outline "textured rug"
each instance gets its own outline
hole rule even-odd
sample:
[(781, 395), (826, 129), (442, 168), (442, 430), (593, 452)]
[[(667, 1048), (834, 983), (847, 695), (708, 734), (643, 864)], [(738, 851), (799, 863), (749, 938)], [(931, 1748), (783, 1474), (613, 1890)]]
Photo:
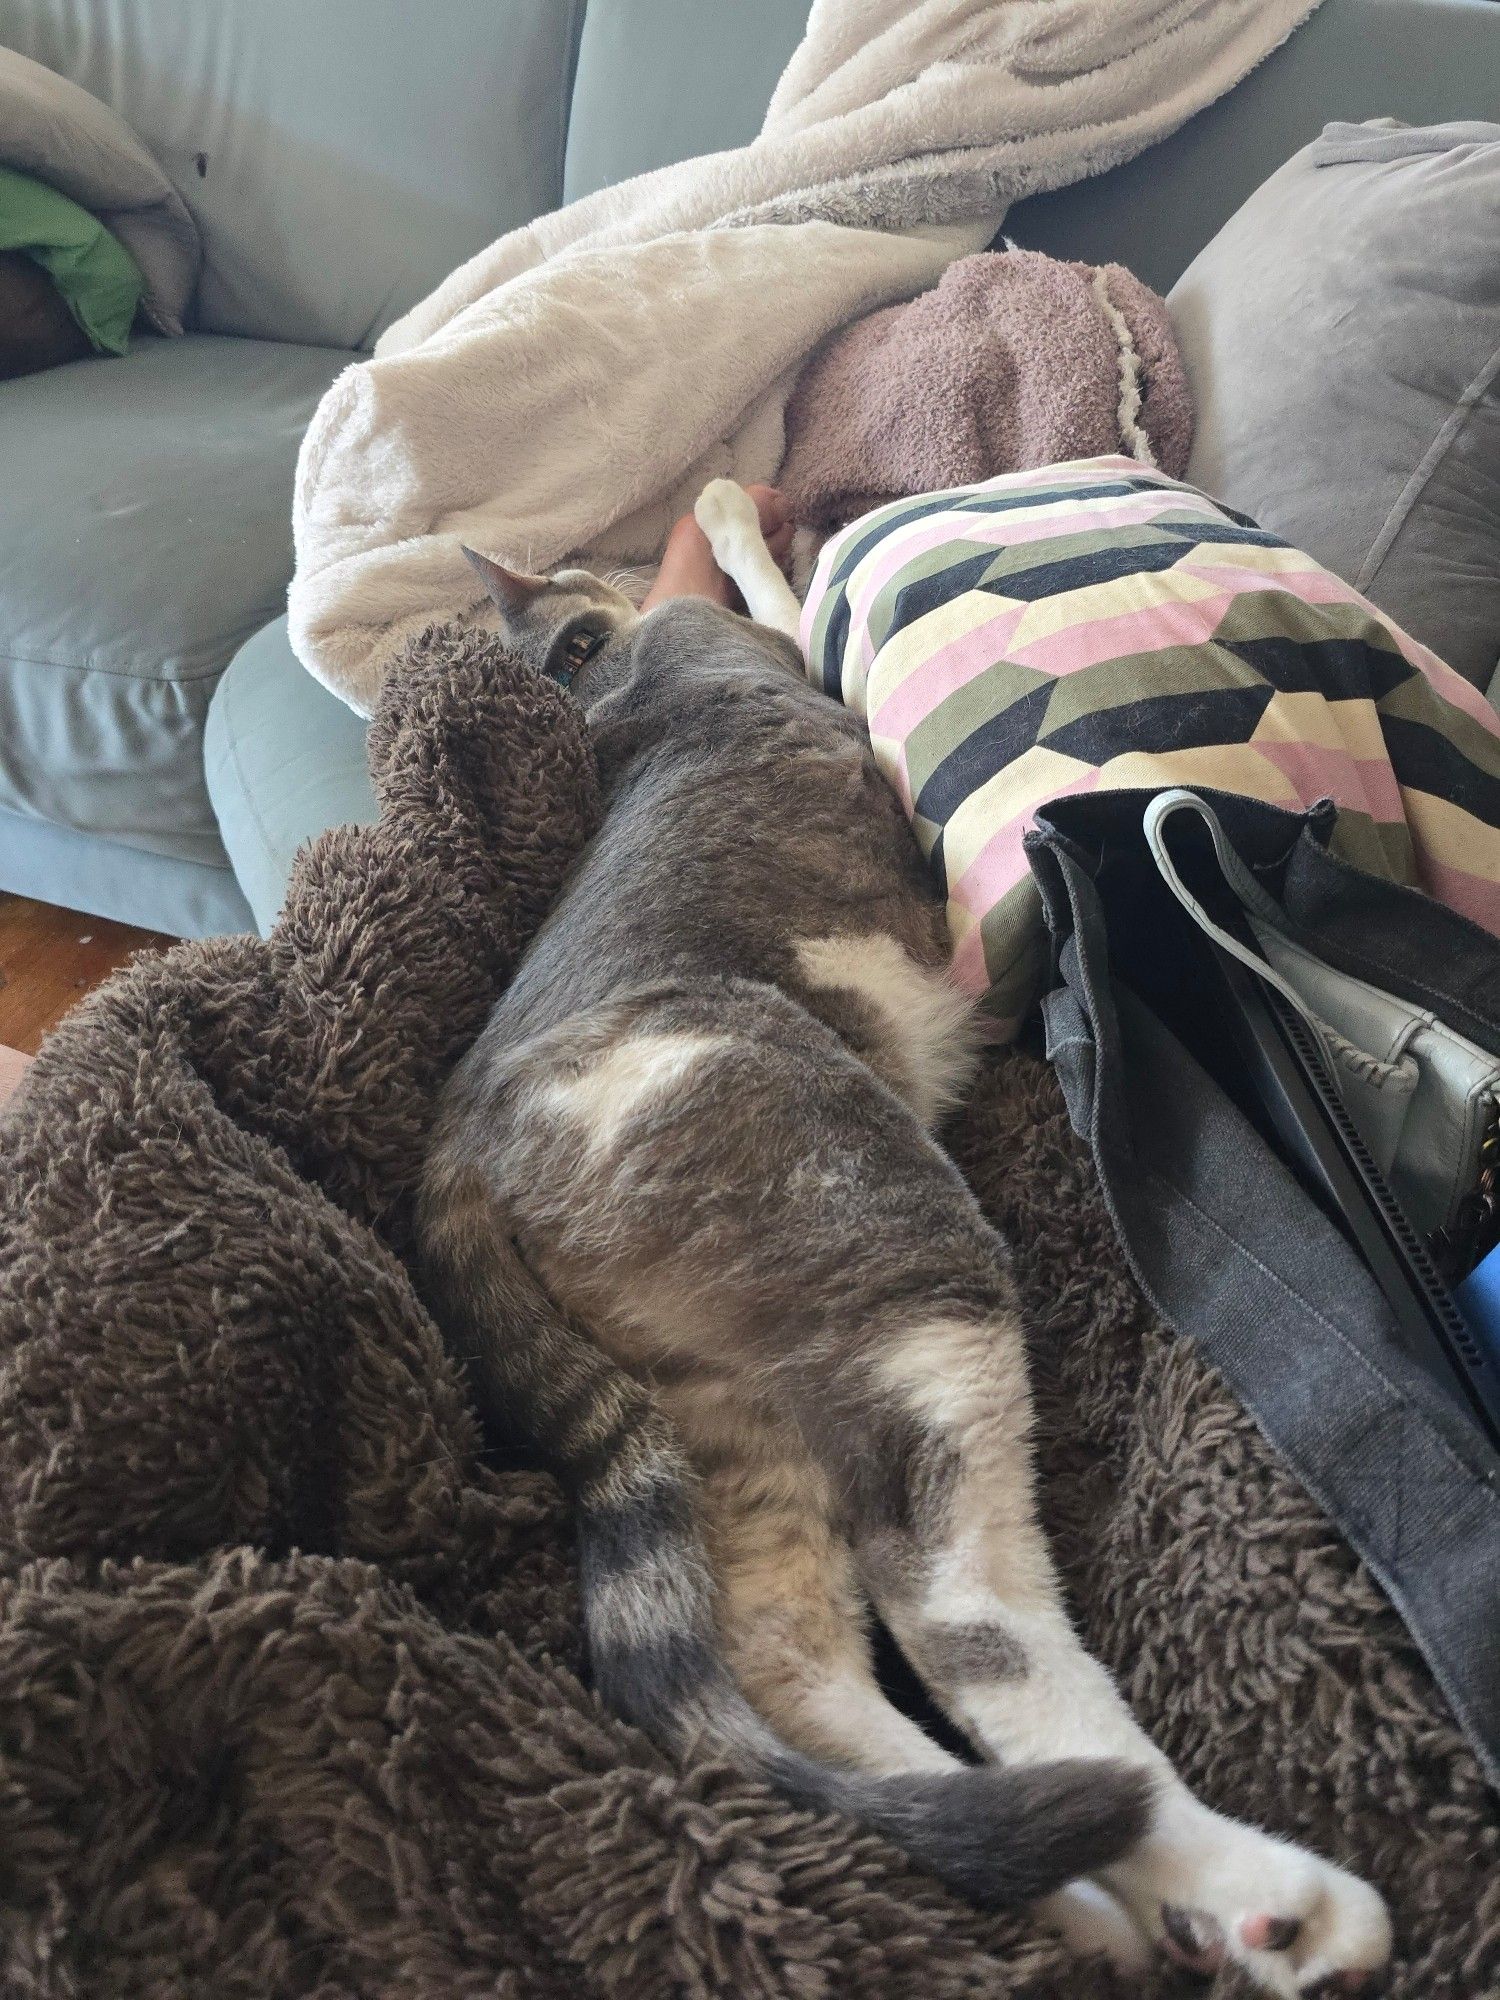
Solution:
[[(371, 741), (383, 822), (327, 834), (303, 855), (276, 935), (196, 944), (130, 968), (78, 1010), (46, 1045), (0, 1130), (0, 1992), (108, 2000), (315, 2000), (738, 1996), (783, 2000), (1079, 2000), (1126, 1990), (1028, 1923), (969, 1910), (875, 1838), (799, 1812), (720, 1764), (676, 1769), (594, 1703), (582, 1671), (568, 1521), (548, 1479), (488, 1458), (465, 1392), (400, 1262), (412, 1180), (436, 1082), (479, 1024), (594, 818), (593, 767), (564, 698), (478, 645), (432, 638), (392, 681)], [(1475, 1765), (1393, 1612), (1192, 1348), (1153, 1322), (1125, 1274), (1088, 1166), (1045, 1066), (1017, 1052), (989, 1070), (951, 1141), (1012, 1243), (1034, 1333), (1047, 1511), (1081, 1624), (1159, 1740), (1211, 1802), (1306, 1840), (1372, 1877), (1393, 1900), (1401, 2000), (1479, 1999), (1500, 1990), (1500, 1830)]]

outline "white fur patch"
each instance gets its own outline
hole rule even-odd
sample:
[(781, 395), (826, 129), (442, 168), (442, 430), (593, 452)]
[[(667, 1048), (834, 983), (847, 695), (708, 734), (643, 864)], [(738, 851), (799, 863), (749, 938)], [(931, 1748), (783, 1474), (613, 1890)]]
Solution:
[(815, 1754), (829, 1755), (863, 1769), (890, 1775), (913, 1771), (946, 1771), (958, 1768), (957, 1760), (886, 1699), (864, 1670), (811, 1680), (804, 1690), (787, 1687), (788, 1713), (784, 1721)]
[(1041, 1919), (1056, 1929), (1074, 1952), (1103, 1954), (1123, 1974), (1145, 1974), (1155, 1956), (1149, 1939), (1121, 1905), (1097, 1884), (1084, 1878), (1068, 1885), (1036, 1906)]
[[(1369, 1974), (1385, 1966), (1393, 1943), (1390, 1917), (1380, 1894), (1362, 1880), (1300, 1848), (1214, 1813), (1174, 1781), (1159, 1794), (1153, 1827), (1147, 1837), (1103, 1873), (1103, 1880), (1149, 1934), (1158, 1933), (1163, 1903), (1195, 1912), (1216, 1924), (1228, 1958), (1243, 1968), (1258, 1991), (1293, 1999), (1298, 1994), (1323, 1991), (1342, 1975)], [(1290, 1920), (1295, 1931), (1286, 1949), (1264, 1949), (1256, 1941), (1256, 1924)]]
[(706, 484), (695, 505), (695, 519), (709, 540), (717, 563), (740, 589), (752, 619), (797, 639), (802, 608), (765, 544), (756, 507), (746, 491), (733, 480), (719, 477)]
[(638, 1035), (617, 1043), (581, 1074), (549, 1079), (542, 1089), (545, 1105), (586, 1127), (590, 1147), (605, 1149), (614, 1143), (627, 1120), (651, 1100), (661, 1098), (681, 1087), (693, 1070), (707, 1058), (731, 1046), (729, 1036), (682, 1032)]
[(991, 1397), (989, 1375), (979, 1345), (993, 1339), (986, 1328), (938, 1317), (905, 1329), (879, 1360), (878, 1371), (883, 1384), (936, 1431), (959, 1433), (988, 1407)]
[(901, 1092), (923, 1123), (929, 1126), (958, 1099), (974, 1068), (976, 1049), (972, 1000), (958, 989), (941, 969), (922, 966), (888, 933), (878, 932), (804, 939), (795, 947), (804, 977), (814, 986), (852, 990), (872, 1006), (889, 1030), (892, 1051), (904, 1076)]
[(957, 1432), (980, 1420), (1021, 1420), (1023, 1438), (1029, 1422), (1029, 1392), (1019, 1327), (1006, 1315), (977, 1321), (937, 1315), (913, 1322), (892, 1337), (877, 1366), (883, 1385), (935, 1430)]

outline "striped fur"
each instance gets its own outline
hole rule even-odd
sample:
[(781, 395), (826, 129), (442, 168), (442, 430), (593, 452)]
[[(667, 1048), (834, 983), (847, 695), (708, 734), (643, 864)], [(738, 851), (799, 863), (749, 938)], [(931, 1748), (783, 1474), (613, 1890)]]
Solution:
[[(576, 571), (548, 583), (489, 567), (511, 645), (572, 688), (589, 721), (606, 809), (602, 827), (445, 1094), (424, 1178), (419, 1230), (432, 1301), (489, 1415), (548, 1456), (576, 1503), (590, 1656), (601, 1695), (673, 1751), (722, 1751), (812, 1809), (847, 1812), (972, 1898), (1001, 1907), (1049, 1894), (1048, 1914), (1080, 1942), (1133, 1963), (1183, 1922), (1275, 1993), (1307, 1991), (1326, 1973), (1379, 1965), (1390, 1942), (1381, 1899), (1341, 1870), (1211, 1812), (1189, 1793), (1074, 1634), (1034, 1506), (1027, 1355), (1006, 1248), (928, 1128), (972, 1059), (969, 1011), (948, 978), (944, 918), (899, 802), (879, 774), (858, 720), (808, 685), (791, 640), (702, 601), (674, 600), (642, 618), (618, 593)], [(969, 1765), (893, 1705), (874, 1672), (869, 1626), (877, 1613), (982, 1764)], [(745, 555), (748, 502), (716, 482), (701, 511), (732, 562)], [(777, 595), (763, 560), (744, 579), (752, 601)]]
[(714, 1585), (699, 1526), (695, 1476), (654, 1398), (565, 1317), (534, 1280), (486, 1205), (466, 1199), (439, 1175), (426, 1183), (420, 1224), (430, 1300), (519, 1444), (540, 1448), (575, 1503), (586, 1634), (597, 1690), (609, 1707), (677, 1754), (715, 1748), (811, 1810), (841, 1812), (895, 1841), (931, 1872), (978, 1903), (1022, 1905), (1116, 1858), (1142, 1832), (1148, 1817), (1150, 1782), (1127, 1766), (1058, 1762), (1012, 1771), (997, 1768), (880, 1778), (821, 1765), (785, 1744), (748, 1703), (726, 1667), (718, 1637)]

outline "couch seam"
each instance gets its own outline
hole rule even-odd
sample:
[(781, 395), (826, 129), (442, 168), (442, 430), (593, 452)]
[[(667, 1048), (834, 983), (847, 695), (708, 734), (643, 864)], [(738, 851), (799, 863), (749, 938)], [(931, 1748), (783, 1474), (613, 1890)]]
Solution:
[(236, 641), (232, 653), (220, 666), (171, 678), (155, 674), (139, 673), (82, 663), (0, 653), (0, 665), (31, 667), (80, 675), (92, 674), (115, 679), (124, 679), (140, 684), (169, 687), (192, 685), (221, 676), (237, 652), (263, 625), (250, 628), (245, 637)]
[[(232, 767), (233, 777), (239, 788), (250, 821), (260, 844), (262, 860), (275, 871), (275, 852), (250, 790), (239, 755), (236, 740), (226, 718), (221, 718), (221, 729), (224, 756)], [(224, 829), (222, 819), (210, 792), (210, 801), (222, 841)], [(243, 893), (245, 888), (230, 856), (231, 870)], [(205, 755), (205, 785), (207, 785), (207, 760)], [(227, 841), (224, 848), (228, 854)]]
[(1391, 552), (1423, 493), (1469, 422), (1486, 390), (1500, 373), (1500, 347), (1498, 347), (1461, 394), (1401, 490), (1375, 538), (1353, 583), (1356, 589), (1366, 593)]
[(69, 837), (101, 842), (173, 867), (183, 866), (207, 868), (220, 873), (234, 873), (227, 857), (223, 863), (203, 860), (196, 857), (166, 852), (160, 848), (140, 845), (129, 837), (129, 830), (94, 826), (80, 826), (70, 820), (54, 818), (47, 814), (20, 807), (11, 802), (0, 801), (0, 822), (11, 820)]

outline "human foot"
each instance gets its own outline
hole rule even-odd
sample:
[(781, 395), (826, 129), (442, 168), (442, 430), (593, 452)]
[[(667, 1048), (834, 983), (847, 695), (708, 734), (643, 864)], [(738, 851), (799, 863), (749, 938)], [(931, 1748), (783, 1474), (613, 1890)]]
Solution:
[[(699, 596), (728, 607), (741, 608), (741, 601), (735, 587), (716, 562), (709, 540), (692, 514), (678, 520), (669, 536), (658, 573), (640, 606), (643, 613), (672, 597)], [(784, 560), (791, 546), (792, 526), (785, 501), (777, 489), (759, 483), (745, 489), (755, 503), (763, 537), (779, 563)]]

